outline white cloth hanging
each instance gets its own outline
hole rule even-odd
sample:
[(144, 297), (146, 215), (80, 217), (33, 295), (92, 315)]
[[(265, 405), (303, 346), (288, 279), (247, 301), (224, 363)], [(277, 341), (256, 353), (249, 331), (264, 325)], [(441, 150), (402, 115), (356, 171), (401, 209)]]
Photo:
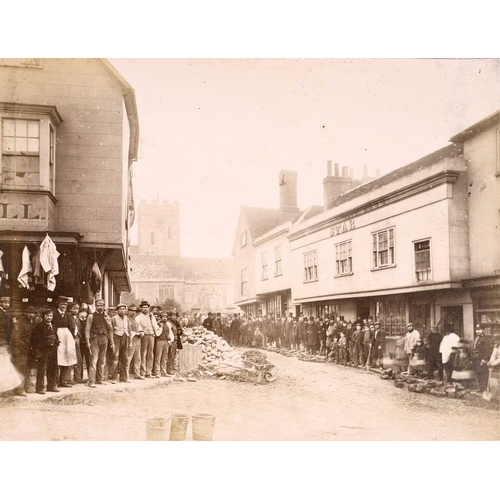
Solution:
[(31, 260), (31, 255), (29, 251), (27, 246), (25, 246), (22, 253), (22, 268), (18, 277), (18, 282), (25, 288), (29, 288), (29, 273), (33, 271)]
[(2, 259), (3, 253), (4, 255), (3, 251), (0, 250), (0, 272), (4, 272), (4, 269)]
[(54, 243), (48, 235), (47, 235), (40, 246), (40, 262), (43, 269), (47, 274), (47, 289), (52, 292), (56, 286), (56, 281), (55, 276), (59, 274), (58, 258), (60, 255)]

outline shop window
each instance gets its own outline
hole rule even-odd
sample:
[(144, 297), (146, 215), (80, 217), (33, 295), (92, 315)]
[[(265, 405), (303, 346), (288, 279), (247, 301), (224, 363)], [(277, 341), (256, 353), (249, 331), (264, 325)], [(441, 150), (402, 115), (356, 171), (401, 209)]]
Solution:
[(305, 274), (304, 281), (308, 282), (317, 280), (317, 264), (316, 251), (312, 251), (304, 254), (304, 270)]
[(415, 265), (415, 277), (417, 282), (423, 281), (427, 281), (431, 279), (431, 263), (430, 244), (430, 240), (425, 240), (414, 243)]
[(261, 279), (264, 280), (268, 279), (268, 269), (267, 256), (267, 252), (263, 252), (261, 255), (261, 260), (262, 272)]
[(246, 268), (241, 270), (241, 296), (246, 296), (248, 292), (247, 270)]
[(395, 300), (387, 300), (376, 302), (376, 314), (386, 334), (390, 336), (401, 335), (406, 335), (406, 325), (407, 323), (405, 301), (401, 300)]
[(185, 295), (185, 299), (186, 303), (192, 303), (193, 299), (192, 292), (192, 290), (186, 290)]
[(55, 195), (56, 141), (56, 126), (62, 121), (54, 106), (34, 106), (11, 103), (0, 103), (0, 142), (1, 146), (0, 169), (0, 185), (3, 189), (48, 191)]
[(337, 276), (345, 275), (352, 273), (352, 239), (335, 245), (336, 253), (336, 268)]
[(275, 248), (275, 276), (283, 275), (282, 274), (282, 258), (281, 245), (276, 247)]
[(394, 236), (394, 229), (393, 228), (380, 231), (372, 234), (373, 250), (373, 269), (379, 269), (395, 265)]

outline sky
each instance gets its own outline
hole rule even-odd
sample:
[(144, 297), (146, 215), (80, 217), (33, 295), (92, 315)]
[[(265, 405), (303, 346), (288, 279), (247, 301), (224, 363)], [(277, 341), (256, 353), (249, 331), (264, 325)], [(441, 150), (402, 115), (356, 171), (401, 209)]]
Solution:
[[(134, 200), (158, 198), (181, 203), (181, 254), (186, 257), (230, 257), (240, 206), (278, 207), (278, 175), (281, 169), (298, 171), (298, 203), (300, 208), (323, 204), (322, 180), (326, 174), (328, 160), (354, 169), (354, 177), (360, 178), (365, 164), (372, 176), (379, 167), (383, 175), (447, 145), (454, 134), (500, 109), (500, 59), (201, 59), (109, 59), (135, 90), (139, 115), (140, 137), (139, 159), (134, 165)], [(131, 234), (134, 243), (137, 230), (135, 226)]]

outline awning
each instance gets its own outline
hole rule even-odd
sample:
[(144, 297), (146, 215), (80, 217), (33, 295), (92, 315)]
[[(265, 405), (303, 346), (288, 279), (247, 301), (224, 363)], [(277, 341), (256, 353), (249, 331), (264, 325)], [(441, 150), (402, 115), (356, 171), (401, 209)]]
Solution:
[(233, 303), (238, 306), (254, 304), (260, 301), (256, 298), (246, 300)]
[(298, 303), (302, 303), (321, 302), (330, 300), (353, 299), (367, 297), (373, 297), (409, 293), (414, 293), (437, 290), (450, 289), (463, 289), (461, 282), (447, 282), (445, 283), (440, 283), (425, 285), (411, 287), (387, 289), (363, 292), (356, 292), (340, 294), (333, 294), (311, 297), (293, 297), (293, 302)]
[(66, 244), (79, 245), (80, 241), (83, 237), (80, 233), (74, 232), (27, 231), (4, 230), (0, 232), (0, 242), (5, 243), (41, 243), (48, 234), (55, 244)]

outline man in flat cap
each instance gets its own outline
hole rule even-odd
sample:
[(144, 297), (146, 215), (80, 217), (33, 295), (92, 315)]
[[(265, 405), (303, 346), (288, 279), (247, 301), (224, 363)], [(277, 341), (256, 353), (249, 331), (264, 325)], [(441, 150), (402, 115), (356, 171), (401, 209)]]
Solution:
[(141, 335), (138, 331), (138, 326), (135, 320), (137, 313), (137, 307), (135, 304), (131, 304), (128, 308), (128, 315), (131, 331), (128, 354), (128, 373), (133, 375), (135, 379), (144, 380), (144, 377), (140, 375), (141, 355)]
[(88, 315), (86, 325), (85, 336), (87, 341), (91, 347), (91, 354), (92, 358), (88, 384), (90, 388), (95, 388), (96, 384), (105, 384), (104, 379), (104, 371), (108, 347), (114, 352), (114, 345), (113, 330), (110, 319), (105, 313), (105, 303), (103, 299), (97, 299), (95, 303), (95, 312)]
[(128, 362), (128, 351), (130, 339), (132, 335), (132, 331), (131, 324), (127, 315), (127, 306), (121, 303), (116, 306), (117, 314), (111, 318), (111, 323), (113, 328), (114, 344), (115, 348), (112, 363), (110, 369), (110, 373), (111, 383), (115, 384), (118, 379), (122, 382), (129, 383)]
[(374, 324), (375, 329), (373, 338), (372, 343), (372, 358), (375, 363), (377, 368), (383, 368), (383, 358), (385, 347), (385, 333), (381, 326), (380, 321), (377, 320)]
[(10, 307), (10, 297), (2, 296), (0, 299), (0, 345), (9, 345), (13, 327), (13, 323), (12, 318), (8, 312), (8, 310)]
[(406, 335), (405, 340), (404, 350), (408, 357), (408, 375), (412, 374), (411, 373), (411, 366), (410, 361), (414, 350), (417, 345), (417, 342), (421, 341), (421, 337), (419, 331), (414, 328), (413, 323), (407, 323), (407, 331)]
[(161, 330), (154, 316), (150, 311), (150, 304), (146, 301), (142, 301), (140, 304), (140, 308), (141, 312), (136, 316), (135, 320), (137, 324), (139, 333), (141, 334), (141, 362), (140, 375), (151, 379), (154, 357), (154, 344), (157, 333), (161, 331)]
[(33, 329), (31, 337), (31, 346), (35, 354), (37, 361), (36, 392), (40, 394), (45, 394), (45, 389), (44, 384), (46, 375), (47, 381), (47, 391), (52, 392), (60, 392), (57, 387), (58, 371), (58, 346), (59, 342), (56, 329), (52, 323), (54, 313), (52, 309), (48, 308), (41, 311), (42, 321), (36, 325)]
[(480, 324), (476, 324), (475, 334), (476, 334), (473, 346), (472, 361), (472, 367), (476, 375), (477, 380), (479, 384), (479, 390), (482, 392), (486, 391), (488, 383), (489, 375), (488, 363), (490, 359), (493, 349), (493, 341), (489, 333), (482, 328)]
[(59, 342), (58, 359), (60, 373), (59, 380), (59, 387), (69, 387), (74, 385), (71, 375), (71, 368), (77, 364), (76, 345), (73, 336), (70, 331), (70, 325), (69, 314), (67, 311), (68, 305), (70, 301), (69, 297), (61, 296), (58, 299), (58, 306), (55, 311), (52, 323), (57, 333)]

